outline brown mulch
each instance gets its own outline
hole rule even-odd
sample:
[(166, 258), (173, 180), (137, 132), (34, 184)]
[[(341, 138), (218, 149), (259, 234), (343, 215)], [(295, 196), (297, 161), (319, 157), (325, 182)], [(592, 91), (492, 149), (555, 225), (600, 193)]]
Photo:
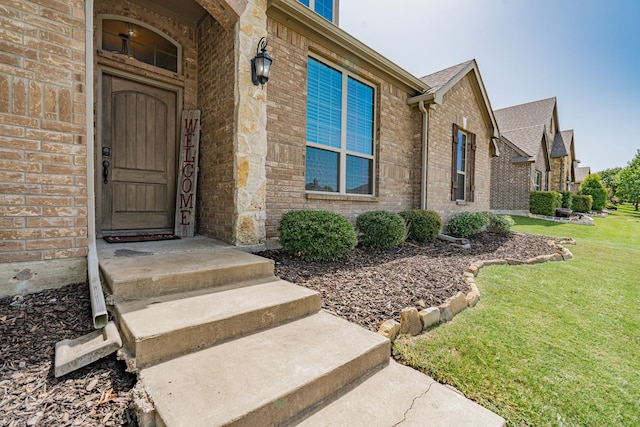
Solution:
[(124, 363), (116, 360), (115, 354), (57, 379), (54, 376), (54, 355), (56, 342), (66, 339), (74, 339), (93, 331), (89, 295), (87, 284), (77, 284), (33, 294), (0, 299), (0, 426), (112, 426), (129, 425), (127, 408), (131, 399), (130, 392), (136, 381), (136, 376), (126, 372)]
[(323, 297), (323, 309), (376, 332), (381, 323), (388, 319), (400, 320), (400, 311), (407, 307), (423, 308), (438, 305), (460, 291), (467, 293), (468, 288), (463, 279), (463, 272), (473, 261), (510, 258), (523, 261), (536, 256), (554, 253), (554, 249), (550, 246), (548, 237), (516, 233), (506, 236), (489, 233), (484, 233), (470, 238), (471, 249), (462, 249), (451, 246), (448, 242), (437, 240), (433, 243), (418, 245), (408, 243), (389, 249), (357, 248), (340, 259), (332, 262), (304, 262), (279, 250), (266, 251), (259, 254), (274, 260), (276, 275), (283, 279), (319, 291)]
[[(87, 284), (79, 284), (33, 294), (0, 299), (0, 427), (15, 426), (98, 426), (135, 425), (127, 411), (137, 377), (126, 372), (124, 363), (111, 356), (57, 379), (53, 376), (55, 343), (63, 339), (73, 339), (93, 331)], [(320, 291), (325, 309), (366, 328), (376, 330), (381, 322), (387, 319), (399, 319), (400, 310), (408, 306), (426, 307), (437, 305), (459, 291), (468, 291), (461, 274), (472, 261), (500, 258), (524, 259), (555, 252), (548, 244), (549, 237), (515, 234), (508, 237), (484, 234), (471, 239), (472, 249), (457, 249), (442, 241), (421, 245), (404, 244), (388, 250), (356, 249), (338, 261), (325, 263), (303, 262), (280, 251), (266, 251), (259, 254), (276, 260), (276, 275), (284, 279)]]

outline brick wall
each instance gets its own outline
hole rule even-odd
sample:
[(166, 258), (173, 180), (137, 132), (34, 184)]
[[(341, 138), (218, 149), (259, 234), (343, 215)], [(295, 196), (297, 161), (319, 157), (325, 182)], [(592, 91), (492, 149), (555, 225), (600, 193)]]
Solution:
[[(277, 237), (277, 225), (284, 212), (296, 209), (326, 209), (341, 213), (352, 220), (360, 213), (378, 209), (396, 211), (414, 208), (419, 206), (420, 151), (421, 116), (418, 110), (407, 105), (407, 92), (373, 74), (278, 22), (270, 19), (268, 25), (270, 51), (279, 58), (273, 64), (267, 93), (268, 101), (268, 143), (266, 164), (267, 184), (266, 207), (267, 214), (266, 227), (267, 238)], [(374, 85), (376, 92), (377, 135), (375, 184), (376, 188), (376, 197), (364, 197), (329, 194), (306, 194), (305, 189), (306, 82), (307, 76), (307, 60), (309, 52), (313, 52), (327, 63), (345, 67)]]
[[(427, 209), (434, 210), (441, 214), (443, 221), (462, 211), (488, 211), (490, 207), (490, 197), (491, 167), (489, 149), (490, 139), (492, 135), (492, 128), (490, 123), (483, 112), (485, 108), (483, 100), (478, 96), (476, 79), (468, 73), (446, 93), (443, 99), (443, 104), (430, 111), (428, 145), (428, 164)], [(475, 179), (475, 187), (474, 202), (461, 202), (451, 201), (452, 126), (455, 122), (461, 130), (476, 134)], [(466, 127), (462, 121), (466, 117)]]
[(200, 145), (200, 168), (198, 180), (197, 232), (228, 242), (233, 241), (233, 222), (235, 206), (234, 195), (234, 134), (236, 130), (234, 122), (234, 57), (234, 30), (226, 30), (209, 15), (198, 26), (198, 52), (199, 74), (198, 79), (199, 107), (202, 111), (202, 129)]
[(69, 259), (85, 257), (87, 252), (86, 131), (85, 102), (85, 39), (84, 0), (53, 1), (49, 0), (3, 1), (0, 8), (0, 263), (14, 263)]
[(491, 201), (490, 206), (492, 211), (505, 212), (528, 212), (530, 205), (530, 192), (532, 188), (532, 173), (533, 168), (531, 163), (513, 163), (512, 158), (521, 156), (515, 150), (500, 140), (498, 146), (501, 155), (491, 159), (491, 174), (492, 178), (490, 187)]

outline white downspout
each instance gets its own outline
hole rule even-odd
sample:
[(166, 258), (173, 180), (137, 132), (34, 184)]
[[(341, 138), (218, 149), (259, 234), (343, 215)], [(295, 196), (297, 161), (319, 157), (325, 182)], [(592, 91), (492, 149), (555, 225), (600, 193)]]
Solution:
[(93, 50), (93, 0), (86, 0), (85, 5), (85, 66), (86, 128), (86, 144), (87, 160), (86, 165), (87, 179), (88, 253), (87, 260), (89, 285), (93, 322), (96, 329), (104, 328), (108, 322), (108, 315), (99, 274), (99, 268), (96, 244), (95, 211), (94, 162), (94, 81)]
[(423, 210), (427, 208), (427, 178), (428, 156), (428, 140), (429, 118), (429, 112), (426, 107), (425, 109), (424, 100), (419, 100), (419, 108), (423, 115), (422, 149), (422, 154), (421, 193), (420, 208)]

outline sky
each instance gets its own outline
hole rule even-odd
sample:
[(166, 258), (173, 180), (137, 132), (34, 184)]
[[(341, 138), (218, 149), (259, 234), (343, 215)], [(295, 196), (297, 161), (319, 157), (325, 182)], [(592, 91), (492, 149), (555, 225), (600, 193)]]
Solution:
[(640, 0), (340, 0), (339, 26), (344, 30), (415, 76), (420, 77), (475, 58), (491, 103), (494, 110), (551, 97), (557, 97), (558, 119), (561, 130), (574, 129), (576, 157), (593, 172), (619, 166), (625, 167), (640, 147)]

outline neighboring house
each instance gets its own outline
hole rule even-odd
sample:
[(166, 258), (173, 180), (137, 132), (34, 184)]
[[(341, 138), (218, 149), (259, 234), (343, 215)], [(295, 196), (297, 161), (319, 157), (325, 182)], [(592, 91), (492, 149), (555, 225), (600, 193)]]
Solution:
[(556, 133), (551, 153), (550, 190), (557, 191), (572, 191), (575, 184), (574, 165), (576, 161), (574, 139), (574, 130), (568, 130)]
[(529, 199), (530, 191), (550, 190), (551, 150), (558, 130), (558, 118), (556, 97), (496, 110), (495, 114), (501, 134), (499, 148), (504, 151), (507, 156), (492, 160), (492, 179), (495, 184), (491, 196), (491, 209), (498, 212), (515, 213), (529, 212)]
[(420, 78), (431, 88), (422, 95), (409, 99), (409, 103), (423, 108), (428, 131), (425, 143), (426, 163), (426, 194), (421, 198), (425, 200), (421, 207), (437, 211), (446, 219), (462, 211), (490, 211), (491, 158), (500, 155), (496, 141), (498, 134), (496, 122), (476, 61), (471, 60)]
[(591, 167), (580, 167), (576, 165), (580, 162), (576, 162), (574, 165), (574, 169), (575, 181), (572, 187), (572, 192), (577, 193), (581, 184), (591, 172)]
[[(352, 218), (367, 210), (435, 209), (446, 218), (461, 210), (489, 210), (490, 156), (498, 154), (496, 122), (475, 60), (418, 79), (338, 28), (338, 0), (201, 0), (61, 1), (27, 0), (3, 5), (3, 46), (0, 68), (0, 296), (88, 280), (97, 276), (96, 239), (111, 234), (170, 231), (188, 225), (197, 233), (248, 249), (262, 248), (268, 238), (277, 238), (277, 223), (285, 211), (295, 209), (330, 209)], [(252, 83), (251, 63), (262, 37), (268, 37), (267, 51), (274, 60), (269, 82), (263, 86)], [(182, 111), (200, 111), (200, 133), (194, 122), (181, 119)], [(190, 144), (192, 136), (199, 140), (199, 160)], [(190, 147), (180, 157), (181, 139)]]

